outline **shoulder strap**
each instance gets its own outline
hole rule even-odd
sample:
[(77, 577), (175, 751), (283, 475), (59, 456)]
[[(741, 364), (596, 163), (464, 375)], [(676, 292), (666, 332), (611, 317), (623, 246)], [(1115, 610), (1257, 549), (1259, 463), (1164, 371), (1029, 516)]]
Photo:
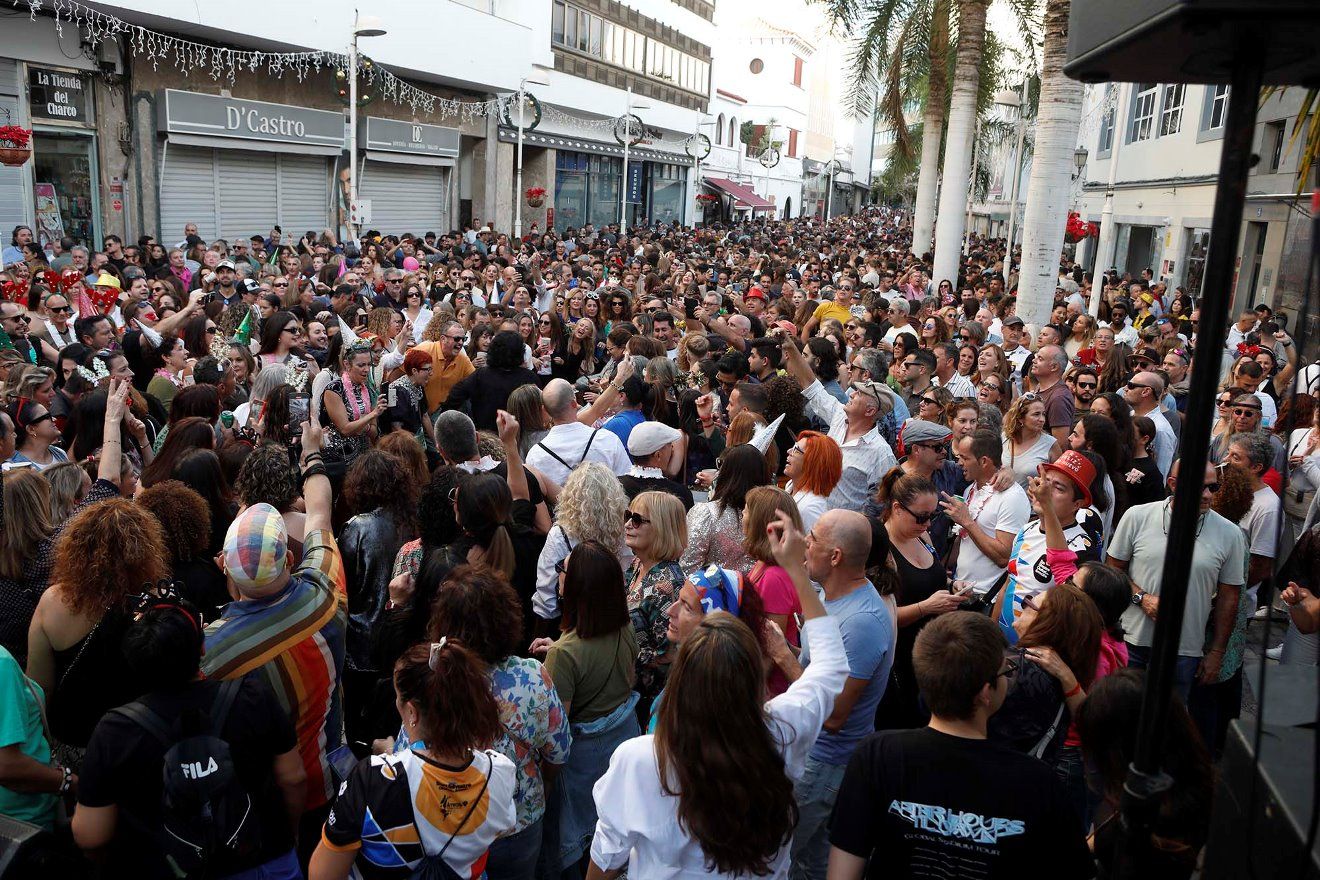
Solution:
[(565, 460), (546, 445), (544, 441), (536, 443), (536, 446), (544, 450), (549, 455), (563, 466), (571, 471), (574, 466), (569, 465)]
[(420, 829), (417, 824), (416, 811), (412, 815), (412, 820), (418, 835), (419, 845), (422, 845), (424, 857), (428, 859), (441, 860), (449, 847), (461, 832), (479, 804), (488, 787), (490, 776), (493, 771), (493, 759), (486, 755), (488, 759), (488, 769), (483, 780), (482, 786), (467, 811), (451, 836), (437, 853), (433, 855), (426, 853), (425, 848), (420, 842), (424, 839)]
[(117, 714), (126, 718), (147, 732), (167, 748), (174, 744), (175, 738), (170, 727), (160, 715), (139, 700), (110, 710), (109, 714)]
[(597, 428), (592, 431), (585, 448), (580, 458), (578, 464), (581, 464), (585, 459), (590, 450), (595, 437), (601, 429)]
[(241, 689), (242, 678), (223, 680), (216, 694), (210, 714), (210, 727), (212, 734), (218, 738), (222, 738), (223, 728), (228, 715)]
[(1061, 721), (1066, 705), (1066, 701), (1060, 703), (1060, 706), (1052, 723), (1035, 747), (1027, 753), (1036, 758), (1041, 758), (1045, 752), (1049, 744), (1053, 740)]

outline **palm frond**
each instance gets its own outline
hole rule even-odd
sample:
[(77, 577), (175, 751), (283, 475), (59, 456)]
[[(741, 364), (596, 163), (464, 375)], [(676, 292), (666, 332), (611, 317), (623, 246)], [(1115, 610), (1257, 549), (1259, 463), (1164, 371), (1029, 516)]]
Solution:
[(897, 41), (886, 67), (880, 103), (877, 109), (879, 118), (895, 133), (895, 152), (905, 158), (911, 158), (913, 154), (912, 140), (909, 134), (905, 110), (907, 93), (903, 87), (904, 71), (903, 64), (912, 18), (909, 18)]
[[(1042, 16), (1043, 4), (1037, 0), (1006, 0), (1020, 34), (1023, 45), (1030, 47), (1039, 46), (1043, 40), (1043, 20)], [(1034, 62), (1027, 66), (1031, 68), (1035, 67)]]
[[(1311, 177), (1311, 171), (1320, 160), (1320, 88), (1311, 87), (1305, 91), (1293, 121), (1287, 147), (1290, 152), (1295, 148), (1300, 137), (1302, 144), (1296, 171), (1297, 179), (1297, 195), (1301, 194)], [(1260, 98), (1261, 106), (1272, 97), (1284, 95), (1289, 86), (1269, 86), (1262, 90)]]

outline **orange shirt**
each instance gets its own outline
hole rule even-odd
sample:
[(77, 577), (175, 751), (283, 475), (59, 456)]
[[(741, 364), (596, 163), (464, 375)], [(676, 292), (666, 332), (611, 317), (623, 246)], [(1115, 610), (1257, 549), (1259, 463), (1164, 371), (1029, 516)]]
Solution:
[(455, 384), (476, 371), (466, 353), (459, 349), (452, 358), (446, 359), (442, 351), (442, 343), (437, 340), (419, 343), (414, 349), (426, 352), (432, 357), (434, 368), (432, 376), (425, 387), (425, 392), (428, 410), (433, 412), (446, 401)]

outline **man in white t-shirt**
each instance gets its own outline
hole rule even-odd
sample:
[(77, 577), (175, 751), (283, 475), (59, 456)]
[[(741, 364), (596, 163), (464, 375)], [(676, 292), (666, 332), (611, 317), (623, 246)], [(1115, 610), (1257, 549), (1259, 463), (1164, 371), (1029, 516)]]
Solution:
[[(1244, 579), (1245, 537), (1241, 528), (1209, 508), (1220, 479), (1215, 465), (1206, 463), (1200, 500), (1200, 510), (1179, 642), (1174, 683), (1185, 702), (1195, 678), (1207, 683), (1216, 683), (1233, 624)], [(1169, 544), (1173, 498), (1130, 507), (1116, 526), (1107, 561), (1109, 565), (1127, 572), (1133, 583), (1132, 605), (1121, 618), (1132, 668), (1144, 668), (1149, 665), (1161, 590), (1164, 563)], [(1176, 462), (1167, 481), (1171, 494), (1175, 487), (1179, 468)], [(1213, 610), (1214, 621), (1213, 634), (1207, 640), (1206, 631)]]
[(1249, 546), (1250, 560), (1247, 578), (1248, 592), (1253, 599), (1267, 600), (1269, 597), (1258, 597), (1259, 586), (1270, 574), (1275, 554), (1278, 525), (1280, 498), (1263, 480), (1262, 476), (1271, 466), (1274, 456), (1274, 449), (1267, 435), (1257, 432), (1240, 432), (1230, 436), (1226, 460), (1227, 464), (1248, 475), (1253, 487), (1252, 506), (1239, 524), (1246, 533)]
[(1015, 481), (1006, 490), (996, 492), (990, 484), (1002, 464), (1002, 439), (998, 433), (981, 429), (955, 443), (954, 448), (957, 460), (971, 484), (962, 499), (945, 493), (941, 505), (960, 531), (956, 554), (955, 580), (969, 582), (977, 594), (984, 594), (1003, 573), (1008, 562), (1015, 537), (1031, 516), (1031, 505), (1026, 493)]

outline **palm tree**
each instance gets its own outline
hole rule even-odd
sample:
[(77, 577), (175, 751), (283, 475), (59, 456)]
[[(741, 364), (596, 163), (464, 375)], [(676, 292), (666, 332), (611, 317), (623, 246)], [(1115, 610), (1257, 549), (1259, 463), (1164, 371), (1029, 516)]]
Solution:
[(932, 277), (936, 279), (956, 279), (959, 275), (972, 154), (972, 142), (976, 127), (979, 78), (986, 33), (986, 16), (990, 0), (959, 0), (958, 38), (941, 188), (937, 218), (935, 255)]
[[(872, 104), (879, 123), (896, 134), (894, 157), (905, 163), (913, 161), (919, 147), (918, 178), (914, 214), (914, 249), (919, 253), (929, 245), (933, 231), (942, 130), (945, 126), (949, 71), (947, 63), (952, 0), (815, 0), (826, 6), (831, 27), (856, 38), (849, 60), (848, 102), (854, 117), (870, 116)], [(935, 135), (918, 140), (911, 135), (906, 111), (913, 103), (922, 106), (921, 130)]]
[[(913, 251), (920, 255), (930, 247), (935, 225), (935, 210), (943, 132), (948, 114), (949, 82), (956, 61), (951, 52), (951, 35), (957, 22), (953, 0), (811, 0), (825, 5), (831, 26), (856, 40), (849, 62), (849, 97), (855, 117), (871, 106), (874, 96), (879, 123), (896, 134), (894, 159), (910, 163), (920, 151), (913, 223)], [(1008, 0), (1020, 31), (1030, 45), (1039, 27), (1034, 17), (1037, 0)], [(984, 66), (999, 61), (998, 44), (987, 43), (978, 80), (981, 86), (977, 107), (986, 107), (996, 79)], [(905, 110), (915, 104), (921, 106), (920, 138), (912, 137), (918, 126), (909, 127)]]
[(1072, 182), (1073, 158), (1082, 112), (1082, 84), (1066, 77), (1062, 69), (1066, 54), (1070, 0), (1046, 0), (1044, 23), (1044, 45), (1039, 106), (1035, 127), (1034, 155), (1026, 196), (1017, 313), (1028, 324), (1045, 324), (1053, 306)]

